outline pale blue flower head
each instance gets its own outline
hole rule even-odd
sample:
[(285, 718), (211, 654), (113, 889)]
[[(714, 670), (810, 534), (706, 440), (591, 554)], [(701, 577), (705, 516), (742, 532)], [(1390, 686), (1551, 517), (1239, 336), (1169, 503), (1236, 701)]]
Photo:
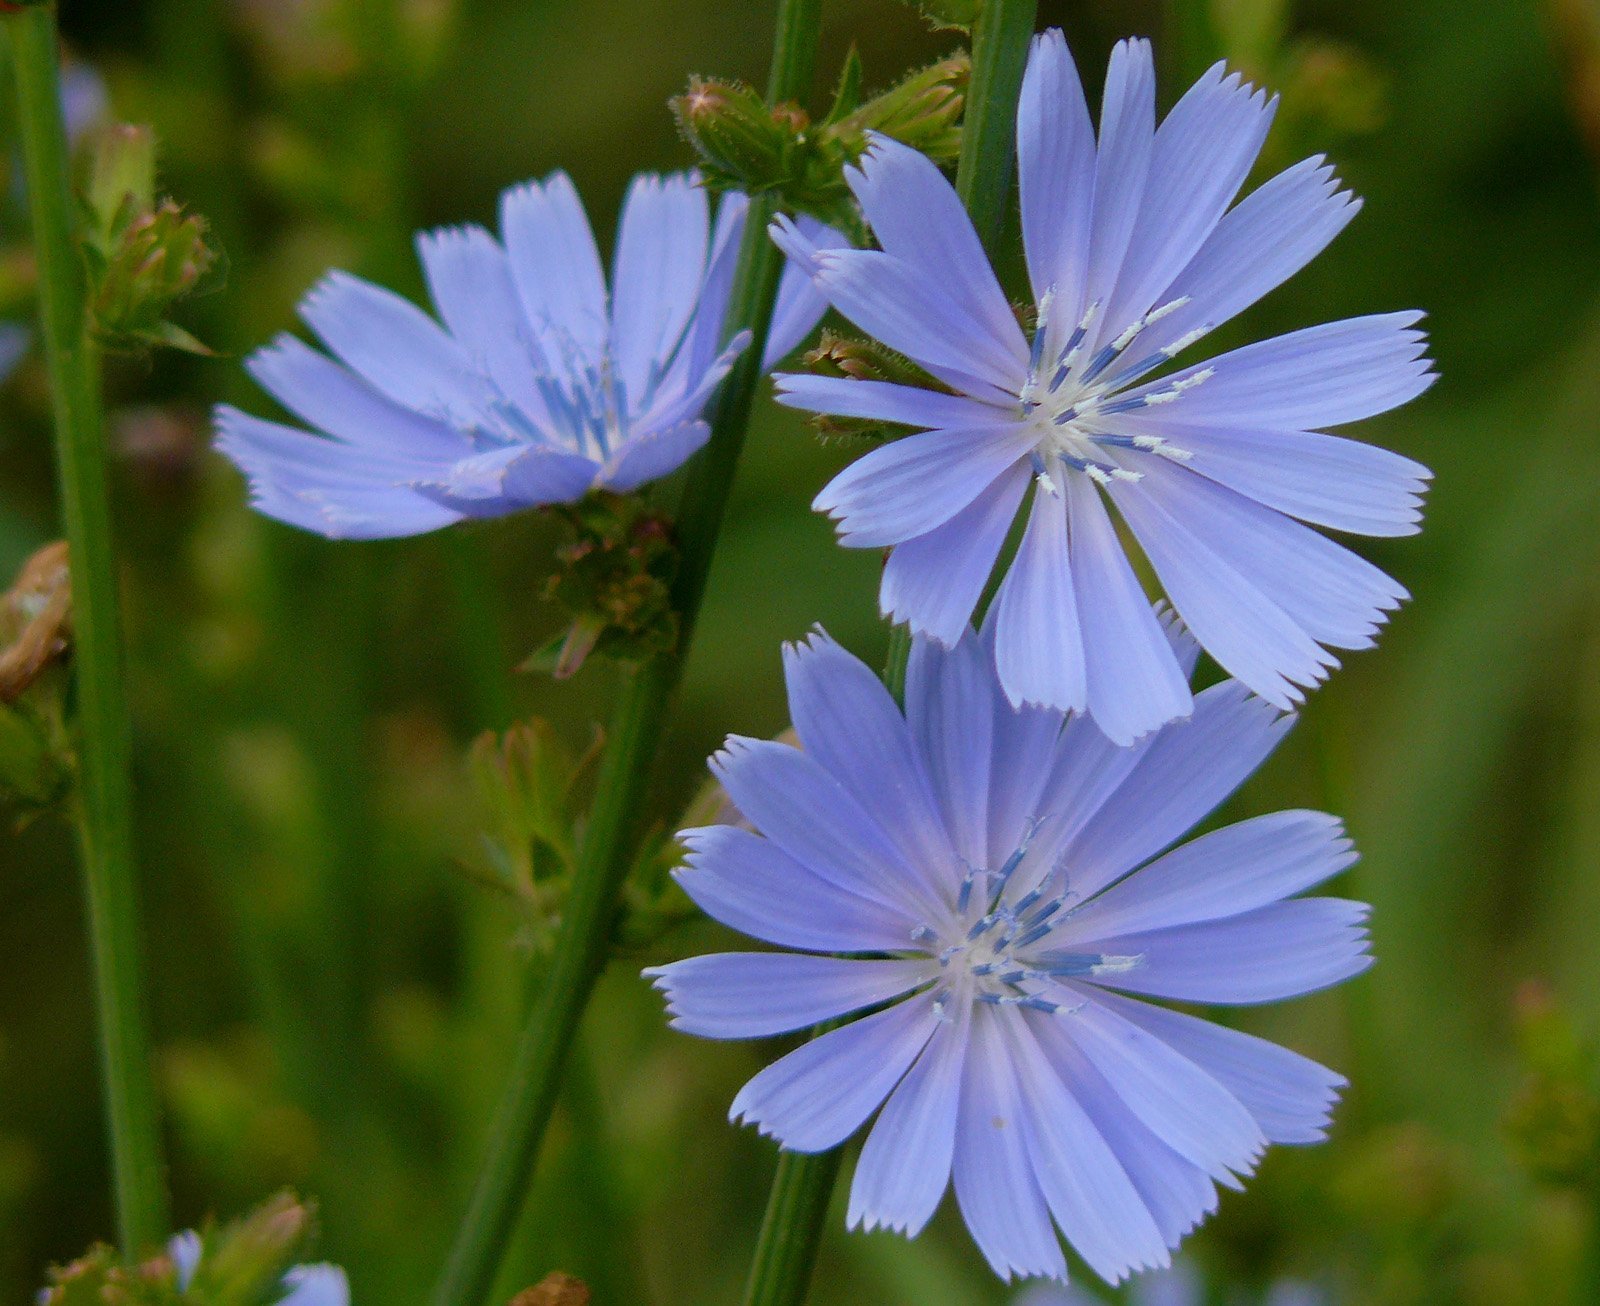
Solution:
[[(284, 1274), (280, 1282), (282, 1295), (275, 1297), (272, 1306), (349, 1306), (350, 1295), (347, 1277), (341, 1268), (327, 1264), (307, 1264), (293, 1267)], [(167, 1251), (175, 1266), (178, 1291), (184, 1292), (193, 1280), (203, 1255), (204, 1245), (199, 1233), (189, 1230), (176, 1235), (168, 1242)]]
[[(385, 289), (343, 273), (332, 273), (307, 295), (299, 312), (333, 359), (286, 334), (248, 360), (256, 381), (318, 435), (220, 406), (217, 446), (246, 473), (256, 508), (274, 518), (329, 537), (374, 538), (419, 534), (462, 520), (577, 499), (595, 488), (626, 492), (676, 470), (710, 435), (702, 415), (714, 390), (751, 337), (722, 338), (747, 202), (741, 195), (724, 196), (713, 219), (705, 192), (690, 174), (636, 177), (622, 212), (609, 294), (593, 233), (570, 180), (558, 174), (506, 191), (500, 204), (500, 240), (476, 225), (424, 232), (417, 245), (439, 321)], [(767, 366), (789, 351), (820, 317), (826, 305), (804, 276), (792, 270), (784, 278), (766, 349)], [(829, 245), (840, 238), (808, 221), (806, 237)]]
[[(1284, 811), (1226, 827), (1164, 852), (1259, 766), (1291, 721), (1232, 680), (1196, 694), (1193, 717), (1118, 748), (1086, 717), (1009, 705), (995, 675), (991, 630), (946, 647), (918, 636), (910, 656), (903, 712), (871, 670), (821, 634), (786, 651), (789, 702), (801, 746), (733, 737), (711, 765), (755, 832), (727, 825), (687, 831), (682, 886), (710, 916), (787, 951), (709, 954), (651, 970), (677, 1028), (709, 1038), (767, 1038), (871, 1009), (764, 1068), (736, 1096), (731, 1111), (797, 1152), (837, 1147), (874, 1116), (850, 1185), (850, 1225), (918, 1233), (952, 1181), (967, 1226), (997, 1274), (1066, 1277), (1058, 1230), (1106, 1280), (1169, 1263), (1171, 1251), (1257, 1163), (1267, 1144), (1320, 1141), (1342, 1077), (1277, 1045), (1146, 1000), (1253, 1005), (1336, 984), (1368, 966), (1363, 903), (1297, 895), (1351, 865), (1355, 855), (1337, 819), (1314, 811)], [(1194, 643), (1178, 635), (1174, 663), (1193, 665)]]
[(1172, 360), (1300, 269), (1329, 243), (1359, 208), (1319, 156), (1290, 167), (1230, 207), (1260, 150), (1277, 103), (1218, 65), (1201, 77), (1157, 127), (1151, 49), (1143, 39), (1120, 42), (1111, 56), (1097, 141), (1077, 73), (1059, 30), (1036, 38), (1017, 113), (1023, 245), (1038, 318), (1031, 339), (1017, 322), (954, 190), (925, 156), (881, 138), (847, 176), (880, 249), (818, 251), (796, 226), (780, 222), (774, 235), (846, 318), (926, 369), (946, 390), (802, 375), (780, 377), (785, 404), (923, 429), (866, 454), (823, 489), (814, 506), (834, 516), (846, 546), (893, 549), (882, 578), (883, 611), (947, 645), (960, 639), (1031, 485), (1027, 530), (996, 598), (998, 673), (1011, 701), (1087, 711), (1120, 743), (1191, 711), (1192, 695), (1154, 619), (1105, 506), (1115, 506), (1185, 623), (1222, 666), (1271, 703), (1289, 709), (1337, 663), (1332, 649), (1363, 649), (1406, 592), (1388, 576), (1301, 523), (1380, 537), (1415, 532), (1428, 469), (1393, 453), (1321, 432), (1402, 404), (1432, 382), (1416, 312), (1394, 313), (1315, 326), (1173, 370)]
[[(1178, 1260), (1170, 1269), (1140, 1276), (1127, 1291), (1128, 1306), (1206, 1306), (1208, 1299), (1204, 1280), (1191, 1264)], [(1015, 1299), (1013, 1306), (1112, 1306), (1102, 1297), (1073, 1286), (1049, 1284), (1032, 1286)], [(1288, 1279), (1275, 1282), (1258, 1299), (1262, 1306), (1330, 1306), (1327, 1294), (1307, 1283)], [(1229, 1296), (1230, 1303), (1249, 1299)]]

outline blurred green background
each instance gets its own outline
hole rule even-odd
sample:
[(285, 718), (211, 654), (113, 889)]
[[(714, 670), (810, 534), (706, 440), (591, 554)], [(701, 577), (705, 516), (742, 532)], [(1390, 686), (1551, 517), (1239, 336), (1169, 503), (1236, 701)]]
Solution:
[[(118, 116), (157, 127), (167, 189), (209, 217), (231, 261), (226, 286), (178, 315), (223, 356), (112, 360), (109, 377), (133, 696), (147, 964), (179, 1219), (235, 1214), (286, 1184), (320, 1200), (323, 1254), (348, 1266), (358, 1303), (420, 1302), (461, 1210), (537, 956), (538, 921), (494, 880), (466, 755), (477, 732), (537, 713), (580, 751), (608, 710), (616, 673), (596, 662), (566, 685), (507, 669), (559, 629), (540, 593), (556, 531), (536, 514), (398, 544), (328, 544), (252, 516), (236, 473), (206, 449), (206, 407), (223, 396), (264, 412), (237, 359), (290, 321), (294, 301), (328, 265), (346, 266), (416, 294), (413, 227), (491, 217), (500, 188), (559, 166), (572, 173), (605, 241), (630, 174), (688, 165), (664, 104), (692, 73), (763, 77), (771, 5), (689, 0), (67, 0), (63, 21), (75, 53), (103, 72)], [(1264, 170), (1327, 149), (1367, 208), (1324, 257), (1236, 325), (1247, 336), (1354, 313), (1426, 307), (1443, 381), (1420, 401), (1360, 431), (1437, 469), (1425, 534), (1361, 547), (1414, 592), (1377, 652), (1354, 656), (1224, 816), (1306, 804), (1343, 813), (1365, 857), (1345, 891), (1373, 900), (1377, 966), (1343, 991), (1237, 1019), (1348, 1072), (1354, 1084), (1327, 1147), (1276, 1151), (1193, 1244), (1214, 1283), (1241, 1287), (1293, 1272), (1354, 1303), (1594, 1301), (1596, 1086), (1580, 1042), (1600, 1030), (1600, 12), (1595, 0), (1105, 0), (1041, 6), (1041, 21), (1064, 25), (1093, 92), (1115, 37), (1148, 32), (1167, 66), (1164, 98), (1220, 51), (1285, 94)], [(729, 1097), (774, 1048), (703, 1043), (668, 1033), (639, 966), (718, 943), (712, 926), (688, 923), (617, 957), (592, 1009), (499, 1298), (559, 1267), (588, 1279), (600, 1304), (733, 1302), (749, 1258), (774, 1158), (770, 1143), (724, 1122)], [(68, 834), (47, 817), (0, 841), (0, 1300), (28, 1302), (44, 1268), (111, 1234), (79, 880)], [(818, 621), (864, 656), (881, 655), (874, 555), (841, 551), (807, 502), (846, 455), (762, 400), (650, 816), (670, 828), (725, 731), (770, 735), (785, 726), (777, 646)], [(814, 1301), (968, 1305), (1007, 1301), (948, 1208), (920, 1241), (844, 1234), (842, 1203), (826, 1238)], [(35, 357), (0, 390), (0, 579), (57, 531), (43, 369)], [(817, 100), (854, 40), (875, 86), (956, 46), (896, 0), (832, 0)], [(11, 200), (4, 238), (19, 249), (27, 236)]]

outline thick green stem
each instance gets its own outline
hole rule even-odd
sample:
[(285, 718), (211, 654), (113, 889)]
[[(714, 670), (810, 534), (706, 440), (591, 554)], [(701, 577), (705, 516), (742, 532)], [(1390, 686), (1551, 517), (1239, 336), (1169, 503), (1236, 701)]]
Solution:
[[(956, 186), (985, 248), (994, 257), (1005, 229), (1014, 158), (1016, 109), (1036, 18), (1037, 0), (989, 0), (982, 10), (973, 34), (971, 83), (964, 117)], [(911, 641), (908, 629), (893, 627), (883, 679), (897, 699), (902, 698)]]
[(973, 33), (971, 79), (964, 116), (956, 186), (984, 246), (993, 258), (1001, 239), (1010, 196), (1014, 154), (1016, 110), (1036, 17), (1037, 0), (986, 0)]
[[(434, 1306), (478, 1306), (488, 1292), (520, 1208), (556, 1098), (564, 1063), (589, 996), (605, 962), (621, 889), (635, 853), (646, 790), (672, 697), (690, 644), (761, 370), (761, 357), (781, 270), (781, 257), (765, 233), (773, 211), (770, 198), (751, 201), (729, 313), (730, 330), (748, 329), (754, 337), (720, 390), (711, 415), (712, 435), (686, 483), (679, 519), (681, 558), (672, 598), (681, 623), (678, 646), (671, 655), (654, 658), (637, 669), (617, 705), (596, 785), (596, 797), (548, 975), (513, 1057), (508, 1085), (490, 1132), (487, 1157), (457, 1239), (433, 1295)], [(768, 99), (775, 104), (802, 96), (810, 85), (820, 20), (820, 0), (779, 0), (777, 36)]]
[(98, 1011), (101, 1055), (120, 1241), (129, 1257), (160, 1241), (168, 1231), (167, 1199), (138, 958), (139, 936), (131, 822), (130, 731), (123, 676), (117, 581), (96, 351), (87, 331), (82, 268), (73, 242), (67, 147), (61, 109), (54, 5), (41, 5), (1, 19), (11, 44), (19, 102), (19, 121), (40, 279), (40, 319), (51, 380), (57, 451), (74, 595), (74, 660), (81, 757), (78, 810)]
[[(1015, 136), (1015, 114), (1036, 14), (1036, 0), (987, 0), (973, 33), (971, 86), (966, 108), (956, 187), (985, 247), (992, 256), (1001, 241), (1009, 199)], [(745, 1306), (797, 1306), (805, 1300), (835, 1177), (840, 1166), (840, 1149), (820, 1154), (781, 1153), (747, 1289)], [(912, 640), (907, 626), (892, 627), (883, 680), (897, 700), (902, 700)]]
[(842, 1148), (819, 1154), (781, 1152), (745, 1297), (745, 1306), (800, 1306), (806, 1297), (834, 1184), (842, 1159)]

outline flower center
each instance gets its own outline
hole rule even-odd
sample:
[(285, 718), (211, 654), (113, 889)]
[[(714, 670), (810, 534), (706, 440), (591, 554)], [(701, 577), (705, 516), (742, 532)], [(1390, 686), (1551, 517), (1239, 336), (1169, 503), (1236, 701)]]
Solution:
[(942, 1016), (954, 1002), (980, 1002), (1031, 1009), (1053, 1014), (1076, 1009), (1062, 980), (1128, 970), (1142, 958), (1065, 951), (1051, 948), (1051, 933), (1072, 913), (1068, 905), (1077, 895), (1069, 889), (1052, 895), (1044, 884), (1014, 897), (1007, 893), (1013, 876), (1028, 852), (1031, 829), (1017, 849), (996, 872), (973, 867), (963, 880), (952, 917), (941, 930), (923, 923), (912, 936), (940, 965), (935, 1008)]
[(1023, 415), (1031, 421), (1039, 436), (1032, 458), (1036, 479), (1044, 491), (1058, 493), (1054, 473), (1058, 465), (1081, 472), (1102, 485), (1116, 480), (1137, 481), (1142, 473), (1126, 465), (1129, 452), (1149, 453), (1185, 462), (1193, 455), (1158, 436), (1120, 434), (1109, 428), (1105, 419), (1172, 401), (1213, 375), (1209, 367), (1140, 395), (1124, 395), (1128, 387), (1181, 352), (1210, 329), (1202, 325), (1160, 349), (1144, 352), (1135, 347), (1140, 336), (1151, 326), (1190, 301), (1184, 296), (1155, 307), (1132, 323), (1113, 340), (1091, 351), (1101, 301), (1093, 302), (1062, 344), (1047, 356), (1054, 332), (1050, 314), (1057, 301), (1052, 287), (1041, 299), (1028, 378), (1018, 397)]

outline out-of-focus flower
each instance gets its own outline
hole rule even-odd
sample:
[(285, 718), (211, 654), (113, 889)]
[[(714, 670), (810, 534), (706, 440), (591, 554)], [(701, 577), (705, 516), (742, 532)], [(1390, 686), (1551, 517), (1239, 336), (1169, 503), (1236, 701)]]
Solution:
[[(1138, 1277), (1128, 1289), (1128, 1306), (1205, 1306), (1207, 1299), (1204, 1281), (1190, 1264), (1179, 1260), (1168, 1270)], [(1074, 1286), (1038, 1284), (1024, 1291), (1015, 1300), (1012, 1306), (1109, 1306), (1104, 1298)], [(1328, 1295), (1312, 1285), (1294, 1280), (1281, 1280), (1270, 1286), (1259, 1298), (1261, 1306), (1327, 1306)]]
[[(328, 1264), (310, 1264), (291, 1267), (278, 1280), (278, 1295), (270, 1297), (270, 1306), (349, 1306), (350, 1296), (347, 1277), (341, 1268)], [(205, 1253), (204, 1241), (198, 1231), (188, 1230), (175, 1236), (169, 1241), (167, 1250), (176, 1270), (176, 1285), (180, 1293), (188, 1292), (200, 1272)]]
[(1268, 701), (1287, 710), (1338, 663), (1332, 649), (1363, 649), (1406, 593), (1396, 581), (1301, 522), (1365, 535), (1401, 535), (1417, 531), (1428, 470), (1403, 456), (1319, 431), (1388, 410), (1422, 392), (1433, 380), (1414, 312), (1338, 321), (1257, 343), (1173, 372), (1165, 365), (1300, 269), (1344, 227), (1358, 206), (1319, 156), (1289, 168), (1228, 209), (1266, 137), (1275, 103), (1217, 64), (1155, 126), (1152, 54), (1145, 40), (1120, 42), (1111, 59), (1098, 142), (1065, 40), (1054, 30), (1036, 39), (1018, 110), (1019, 169), (1024, 247), (1038, 314), (1031, 342), (1010, 308), (955, 192), (928, 159), (880, 139), (848, 178), (881, 249), (819, 250), (781, 219), (776, 237), (846, 318), (925, 369), (938, 389), (805, 375), (780, 377), (780, 400), (798, 408), (921, 429), (861, 457), (816, 497), (850, 547), (892, 547), (880, 590), (884, 612), (947, 645), (961, 637), (1032, 480), (1036, 487), (1024, 539), (996, 598), (998, 673), (1011, 701), (1087, 711), (1121, 744), (1191, 711), (1191, 695), (1124, 552), (1101, 496), (1114, 503), (1183, 619), (1219, 664)]
[[(706, 195), (689, 174), (636, 178), (623, 209), (609, 295), (592, 232), (571, 182), (560, 172), (505, 192), (499, 209), (502, 243), (476, 225), (443, 229), (420, 236), (419, 251), (443, 327), (407, 301), (356, 277), (333, 272), (305, 298), (300, 314), (338, 361), (285, 334), (249, 361), (250, 371), (269, 393), (322, 436), (221, 407), (217, 410), (218, 447), (247, 474), (258, 511), (328, 537), (369, 538), (415, 535), (462, 520), (577, 499), (596, 487), (625, 493), (675, 470), (704, 444), (710, 430), (701, 413), (750, 336), (722, 337), (747, 202), (739, 195), (724, 196), (713, 221)], [(783, 281), (766, 351), (768, 365), (788, 352), (821, 316), (825, 305), (806, 277), (791, 269)], [(806, 223), (807, 239), (836, 240), (821, 224)]]
[[(1171, 1249), (1217, 1205), (1216, 1186), (1252, 1172), (1267, 1144), (1321, 1140), (1342, 1077), (1276, 1044), (1126, 995), (1201, 1003), (1252, 1004), (1292, 997), (1341, 981), (1368, 966), (1363, 903), (1295, 896), (1352, 864), (1355, 855), (1337, 819), (1312, 811), (1279, 812), (1218, 830), (1158, 856), (1256, 769), (1291, 721), (1231, 680), (1196, 695), (1193, 717), (1119, 749), (1086, 717), (1009, 706), (994, 671), (991, 629), (945, 648), (922, 636), (913, 641), (902, 711), (870, 670), (821, 634), (786, 652), (790, 711), (803, 747), (732, 737), (712, 767), (757, 834), (731, 825), (686, 831), (682, 888), (714, 918), (790, 951), (703, 956), (650, 970), (678, 1029), (714, 1039), (769, 1037), (872, 1009), (761, 1070), (736, 1096), (731, 1111), (797, 1152), (837, 1147), (878, 1111), (851, 1183), (850, 1224), (917, 1234), (931, 1217), (951, 1179), (968, 1228), (998, 1275), (1067, 1275), (1052, 1220), (1090, 1266), (1108, 1280), (1169, 1263)], [(1193, 666), (1194, 641), (1174, 633), (1175, 663)]]

